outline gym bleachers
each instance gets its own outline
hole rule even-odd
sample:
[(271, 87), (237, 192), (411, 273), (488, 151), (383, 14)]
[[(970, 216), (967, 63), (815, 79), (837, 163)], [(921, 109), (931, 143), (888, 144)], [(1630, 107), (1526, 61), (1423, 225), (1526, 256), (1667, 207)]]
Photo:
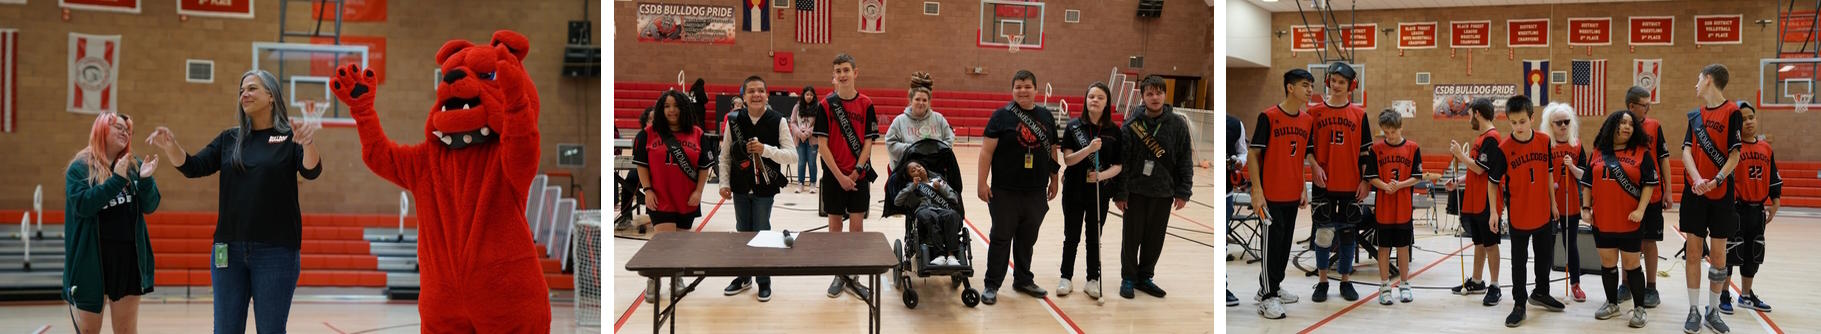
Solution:
[[(992, 111), (1008, 103), (1012, 98), (1010, 92), (976, 92), (935, 90), (931, 104), (933, 110), (943, 114), (959, 137), (979, 137)], [(615, 100), (613, 104), (615, 129), (637, 130), (640, 113), (655, 104), (657, 98), (666, 90), (679, 88), (673, 84), (633, 82), (615, 82)], [(909, 105), (906, 88), (857, 88), (859, 92), (870, 97), (875, 102), (875, 112), (879, 120), (879, 132), (883, 134), (890, 127), (889, 123)], [(739, 87), (734, 85), (710, 85), (703, 88), (710, 97), (724, 94), (733, 95), (739, 93)], [(1083, 96), (1078, 94), (1060, 94), (1050, 97), (1050, 104), (1065, 100), (1071, 106), (1080, 106), (1083, 102)], [(833, 87), (816, 87), (817, 92), (823, 96), (833, 92)], [(716, 100), (711, 98), (707, 105), (707, 110), (717, 110)], [(773, 91), (785, 91), (800, 92), (799, 88)], [(1044, 98), (1039, 91), (1039, 103)], [(1060, 120), (1063, 115), (1057, 115)]]

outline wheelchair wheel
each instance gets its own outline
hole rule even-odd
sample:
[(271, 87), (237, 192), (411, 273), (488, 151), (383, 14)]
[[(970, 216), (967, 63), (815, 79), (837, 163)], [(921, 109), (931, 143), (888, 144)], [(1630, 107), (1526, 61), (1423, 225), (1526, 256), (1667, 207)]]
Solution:
[(964, 305), (971, 308), (977, 306), (980, 300), (980, 297), (976, 289), (969, 288), (964, 290), (961, 296), (962, 301)]
[(914, 309), (918, 305), (919, 299), (917, 294), (915, 290), (904, 290), (902, 297), (903, 301), (907, 308)]
[(904, 273), (908, 269), (909, 263), (906, 258), (906, 254), (902, 252), (902, 247), (901, 240), (893, 240), (893, 252), (899, 263), (891, 268), (891, 277), (894, 283), (902, 282), (906, 281)]

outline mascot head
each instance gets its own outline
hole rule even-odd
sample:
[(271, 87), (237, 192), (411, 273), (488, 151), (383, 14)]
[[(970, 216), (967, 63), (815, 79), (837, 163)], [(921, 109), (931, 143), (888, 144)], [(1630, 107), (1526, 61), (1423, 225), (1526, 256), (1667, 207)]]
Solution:
[(522, 62), (529, 50), (527, 37), (517, 32), (502, 30), (494, 33), (489, 45), (476, 45), (466, 40), (453, 40), (445, 43), (437, 53), (436, 58), (443, 75), (436, 88), (437, 102), (431, 109), (426, 124), (426, 134), (429, 140), (443, 143), (454, 150), (495, 141), (500, 135), (501, 121), (506, 112), (515, 108), (526, 108), (534, 102), (535, 89), (528, 77), (521, 77), (516, 89), (508, 89), (511, 84), (500, 80), (511, 80), (497, 74), (506, 67), (516, 67), (511, 69), (523, 73)]

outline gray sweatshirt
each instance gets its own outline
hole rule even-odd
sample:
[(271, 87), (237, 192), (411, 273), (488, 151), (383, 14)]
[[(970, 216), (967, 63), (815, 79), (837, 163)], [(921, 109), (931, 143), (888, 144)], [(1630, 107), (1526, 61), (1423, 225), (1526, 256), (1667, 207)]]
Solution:
[[(1155, 198), (1174, 198), (1188, 200), (1192, 194), (1191, 187), (1193, 172), (1191, 140), (1186, 118), (1173, 111), (1173, 107), (1164, 104), (1162, 114), (1154, 118), (1145, 115), (1142, 105), (1122, 128), (1124, 161), (1123, 170), (1117, 177), (1123, 181), (1119, 191), (1115, 194), (1115, 200), (1124, 200), (1130, 195), (1140, 195)], [(1139, 137), (1139, 131), (1143, 131), (1157, 145), (1153, 147)]]
[[(947, 186), (945, 182), (941, 187), (934, 186), (932, 181), (923, 183), (913, 183), (908, 187), (900, 191), (894, 201), (899, 206), (911, 208), (920, 208), (924, 205), (945, 209), (951, 208), (952, 203), (957, 203), (960, 199), (952, 187)], [(936, 201), (927, 197), (924, 191), (928, 191), (928, 195), (939, 196), (943, 201)], [(942, 180), (938, 176), (932, 180)]]
[(954, 132), (942, 114), (932, 109), (926, 116), (920, 119), (913, 117), (911, 109), (907, 106), (904, 111), (893, 120), (885, 137), (891, 159), (892, 165), (897, 165), (910, 145), (920, 140), (934, 138), (952, 144), (954, 140)]

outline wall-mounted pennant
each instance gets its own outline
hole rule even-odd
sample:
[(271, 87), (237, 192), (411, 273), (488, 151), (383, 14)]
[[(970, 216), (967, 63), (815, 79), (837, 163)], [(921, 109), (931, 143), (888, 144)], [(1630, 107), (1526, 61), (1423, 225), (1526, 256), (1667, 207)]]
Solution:
[(97, 114), (107, 112), (114, 112), (117, 108), (118, 91), (115, 86), (118, 81), (121, 42), (119, 35), (91, 35), (71, 32), (68, 38), (68, 95), (66, 101), (66, 110), (75, 113)]
[(885, 0), (861, 0), (859, 8), (859, 31), (865, 33), (881, 33), (885, 32), (883, 24), (886, 11)]

